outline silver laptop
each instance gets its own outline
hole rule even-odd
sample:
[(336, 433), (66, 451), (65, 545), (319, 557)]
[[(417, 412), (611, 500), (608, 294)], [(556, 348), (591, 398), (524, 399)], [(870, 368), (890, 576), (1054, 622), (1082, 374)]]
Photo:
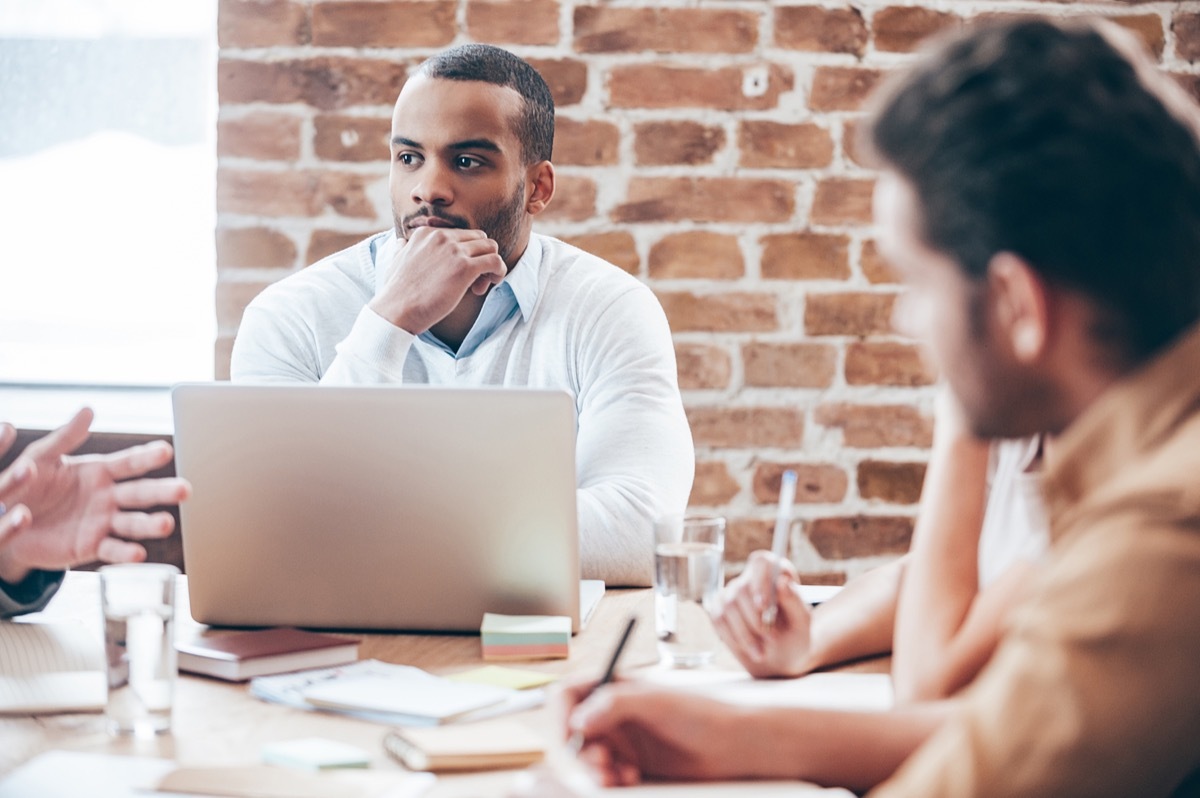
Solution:
[(479, 631), (483, 613), (569, 615), (579, 630), (580, 602), (574, 449), (575, 416), (573, 399), (565, 392), (502, 388), (259, 386), (212, 383), (177, 386), (173, 391), (177, 472), (193, 484), (193, 496), (181, 506), (181, 528), (192, 615), (201, 623), (236, 626), (285, 625), (333, 629)]

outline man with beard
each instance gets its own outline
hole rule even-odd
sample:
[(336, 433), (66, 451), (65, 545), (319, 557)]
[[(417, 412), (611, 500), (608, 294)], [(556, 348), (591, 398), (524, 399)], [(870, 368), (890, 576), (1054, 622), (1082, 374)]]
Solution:
[(691, 438), (678, 389), (673, 345), (664, 313), (649, 288), (616, 267), (553, 238), (532, 233), (533, 217), (544, 210), (554, 194), (555, 174), (550, 160), (554, 133), (554, 104), (547, 84), (527, 62), (499, 48), (472, 43), (448, 50), (425, 61), (404, 85), (395, 106), (392, 125), (390, 187), (395, 230), (377, 234), (269, 287), (247, 307), (232, 354), (232, 379), (242, 382), (319, 382), (323, 384), (435, 384), (453, 386), (506, 386), (565, 390), (575, 397), (578, 426), (576, 442), (581, 567), (583, 576), (621, 585), (649, 585), (653, 560), (652, 519), (685, 509), (695, 465)]
[[(881, 169), (873, 209), (880, 249), (907, 284), (897, 323), (925, 346), (954, 397), (969, 431), (981, 439), (1052, 433), (1042, 476), (1050, 543), (1046, 560), (1008, 616), (996, 651), (973, 684), (948, 698), (872, 713), (732, 704), (631, 679), (599, 687), (580, 683), (564, 691), (566, 731), (579, 741), (580, 759), (605, 784), (630, 784), (649, 779), (795, 778), (867, 791), (880, 798), (974, 796), (1196, 796), (1200, 791), (1200, 691), (1195, 684), (1200, 651), (1200, 195), (1200, 109), (1149, 58), (1130, 34), (1108, 22), (1005, 18), (956, 34), (891, 83), (861, 127)], [(550, 781), (530, 788), (541, 796), (571, 794), (571, 787)]]

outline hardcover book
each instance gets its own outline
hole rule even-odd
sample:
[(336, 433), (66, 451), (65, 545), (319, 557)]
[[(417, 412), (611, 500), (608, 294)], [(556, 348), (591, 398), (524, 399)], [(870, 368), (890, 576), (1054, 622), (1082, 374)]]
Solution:
[(179, 670), (231, 681), (244, 681), (257, 676), (284, 673), (313, 668), (322, 668), (354, 662), (357, 658), (359, 640), (291, 628), (274, 628), (243, 632), (231, 632), (197, 638), (189, 642), (177, 644)]

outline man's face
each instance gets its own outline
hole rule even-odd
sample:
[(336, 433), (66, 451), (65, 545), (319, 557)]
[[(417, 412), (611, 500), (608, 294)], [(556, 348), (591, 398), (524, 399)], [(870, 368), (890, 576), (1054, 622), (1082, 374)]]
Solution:
[(929, 247), (921, 239), (919, 200), (912, 187), (895, 173), (885, 173), (876, 184), (874, 210), (880, 251), (905, 282), (907, 290), (897, 305), (894, 322), (899, 332), (917, 340), (954, 393), (974, 434), (984, 437), (1016, 437), (1044, 431), (1038, 408), (1048, 402), (1048, 384), (1038, 375), (1016, 362), (997, 327), (993, 299), (988, 280), (972, 280), (950, 257)]
[(524, 250), (528, 234), (526, 173), (521, 146), (513, 127), (521, 108), (521, 95), (509, 88), (476, 81), (455, 81), (417, 76), (406, 83), (395, 105), (392, 125), (390, 189), (396, 235), (407, 240), (413, 228), (426, 225), (481, 230), (498, 243), (501, 257), (511, 266)]

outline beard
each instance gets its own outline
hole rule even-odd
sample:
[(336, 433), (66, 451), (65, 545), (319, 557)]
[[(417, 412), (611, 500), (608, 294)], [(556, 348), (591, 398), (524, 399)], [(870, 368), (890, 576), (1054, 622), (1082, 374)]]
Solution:
[(501, 197), (479, 209), (474, 221), (459, 215), (447, 213), (431, 205), (423, 205), (414, 212), (402, 217), (393, 209), (394, 224), (399, 237), (407, 240), (411, 233), (411, 222), (417, 218), (426, 217), (440, 219), (459, 229), (478, 229), (497, 243), (500, 257), (511, 267), (520, 253), (516, 252), (524, 219), (525, 193), (523, 184), (518, 184), (510, 196)]

